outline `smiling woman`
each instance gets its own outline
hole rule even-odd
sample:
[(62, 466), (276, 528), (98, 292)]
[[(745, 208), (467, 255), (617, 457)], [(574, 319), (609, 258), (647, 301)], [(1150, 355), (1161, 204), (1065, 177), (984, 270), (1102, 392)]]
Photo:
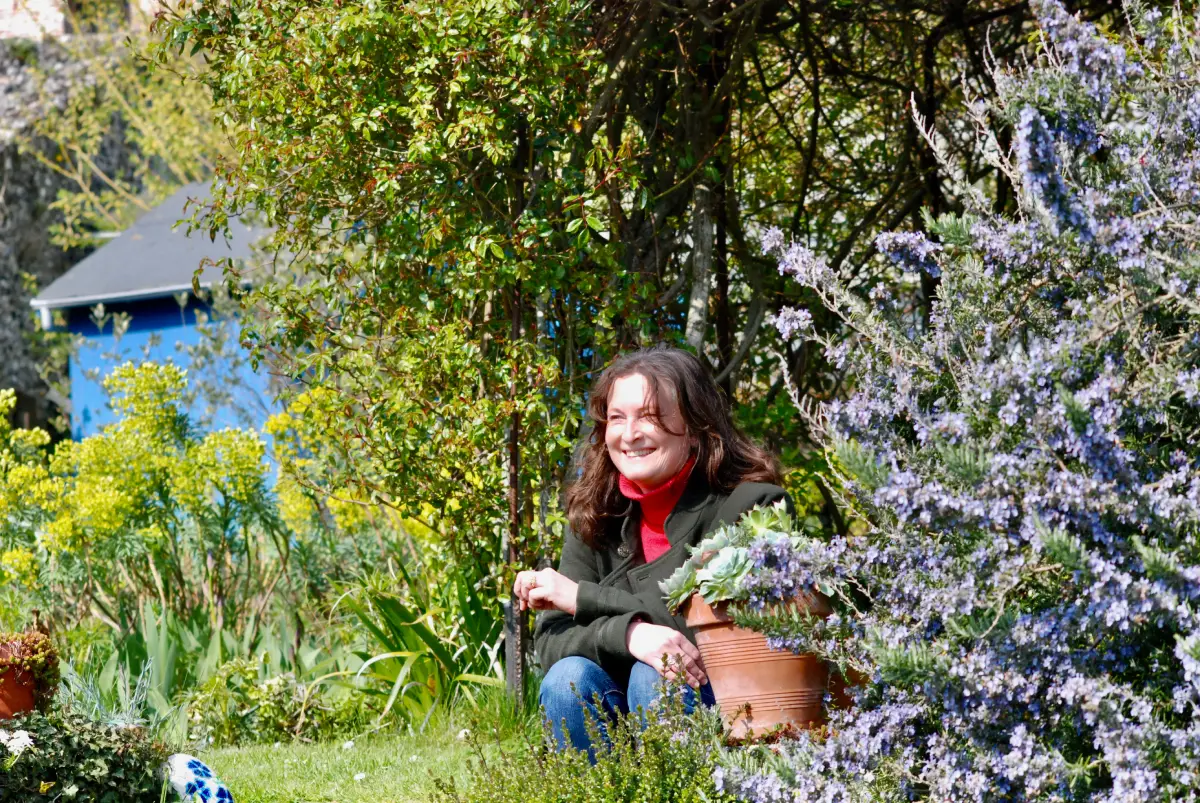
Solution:
[(547, 673), (539, 696), (560, 746), (586, 750), (594, 761), (595, 752), (587, 733), (585, 710), (597, 721), (651, 705), (659, 695), (661, 678), (686, 682), (685, 703), (690, 709), (698, 689), (703, 702), (713, 703), (703, 663), (684, 619), (668, 612), (657, 586), (688, 558), (688, 549), (717, 527), (736, 521), (747, 509), (785, 499), (774, 458), (746, 438), (734, 425), (726, 399), (699, 359), (683, 350), (653, 347), (620, 357), (601, 375), (589, 398), (589, 414), (595, 429), (581, 457), (581, 477), (567, 492), (567, 513), (571, 526), (558, 569), (519, 572), (513, 590), (524, 606), (542, 610), (536, 629), (536, 652)]

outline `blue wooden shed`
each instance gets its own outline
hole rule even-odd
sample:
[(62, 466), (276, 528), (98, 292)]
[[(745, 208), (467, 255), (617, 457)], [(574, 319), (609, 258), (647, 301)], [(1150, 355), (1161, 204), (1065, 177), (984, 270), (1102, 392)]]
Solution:
[[(82, 336), (83, 345), (70, 357), (70, 419), (73, 438), (85, 438), (113, 419), (100, 381), (115, 366), (126, 361), (172, 362), (188, 370), (195, 383), (221, 389), (219, 394), (196, 399), (188, 410), (194, 419), (214, 428), (229, 426), (260, 426), (269, 413), (266, 376), (255, 373), (238, 350), (235, 336), (214, 360), (200, 325), (220, 319), (215, 310), (193, 292), (193, 275), (206, 259), (253, 260), (252, 246), (264, 232), (239, 221), (230, 221), (230, 237), (212, 240), (201, 230), (188, 235), (185, 225), (176, 225), (193, 212), (187, 201), (204, 202), (208, 196), (207, 184), (189, 184), (137, 220), (131, 227), (109, 240), (40, 292), (30, 304), (40, 313), (43, 326), (50, 328), (58, 310), (68, 331)], [(207, 265), (198, 279), (203, 289), (221, 282), (220, 269)], [(112, 314), (128, 314), (128, 325), (123, 332), (114, 332)], [(204, 353), (203, 378), (195, 375), (201, 368), (197, 353)], [(236, 335), (236, 322), (224, 321), (226, 328)]]

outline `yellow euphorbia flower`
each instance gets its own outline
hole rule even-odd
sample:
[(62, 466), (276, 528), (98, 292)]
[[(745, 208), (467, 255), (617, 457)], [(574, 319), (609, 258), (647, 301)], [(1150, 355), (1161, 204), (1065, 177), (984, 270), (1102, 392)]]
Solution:
[(65, 512), (49, 522), (40, 534), (41, 543), (48, 553), (55, 554), (73, 549), (76, 543), (78, 534), (78, 524), (69, 512)]
[(38, 568), (37, 560), (32, 551), (24, 548), (16, 548), (5, 551), (0, 557), (0, 566), (10, 580), (20, 583), (28, 588), (36, 585)]
[(92, 477), (79, 481), (72, 495), (75, 513), (80, 523), (86, 527), (94, 538), (103, 539), (122, 531), (135, 512), (136, 506), (133, 499), (121, 492), (116, 483), (107, 477)]
[(330, 497), (327, 504), (337, 526), (342, 529), (352, 531), (360, 529), (370, 523), (373, 515), (378, 515), (374, 507), (361, 504), (361, 500), (353, 492), (344, 489)]
[(287, 527), (294, 531), (303, 531), (312, 526), (317, 514), (317, 509), (308, 494), (297, 483), (286, 477), (281, 477), (276, 486), (277, 504), (280, 515)]

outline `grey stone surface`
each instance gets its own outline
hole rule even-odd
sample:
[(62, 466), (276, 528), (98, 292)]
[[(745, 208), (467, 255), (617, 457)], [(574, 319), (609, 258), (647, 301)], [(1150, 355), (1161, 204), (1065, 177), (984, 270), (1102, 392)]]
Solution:
[[(55, 43), (24, 40), (0, 40), (0, 388), (12, 387), (18, 391), (26, 408), (33, 407), (37, 418), (44, 420), (46, 409), (45, 390), (27, 341), (34, 326), (34, 313), (29, 303), (35, 291), (48, 285), (87, 253), (78, 249), (67, 253), (50, 242), (49, 229), (59, 218), (49, 206), (69, 182), (18, 148), (17, 139), (31, 135), (31, 123), (47, 104), (63, 99), (73, 82), (89, 81), (87, 74)], [(108, 146), (102, 149), (100, 168), (117, 172), (128, 156), (118, 127), (114, 127)], [(21, 277), (25, 274), (32, 276), (35, 286), (32, 293)], [(48, 76), (44, 87), (39, 87), (38, 70)], [(51, 153), (49, 143), (39, 143), (44, 152)]]
[(40, 38), (46, 33), (57, 35), (65, 32), (63, 5), (62, 0), (6, 0), (0, 6), (0, 38), (20, 37)]

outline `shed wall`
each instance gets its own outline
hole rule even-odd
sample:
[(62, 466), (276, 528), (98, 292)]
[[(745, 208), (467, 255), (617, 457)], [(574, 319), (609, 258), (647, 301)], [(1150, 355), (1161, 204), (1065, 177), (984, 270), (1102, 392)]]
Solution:
[[(172, 297), (111, 307), (110, 312), (130, 314), (130, 326), (118, 339), (110, 323), (101, 332), (87, 309), (77, 308), (69, 312), (68, 329), (85, 337), (87, 342), (70, 361), (72, 437), (78, 440), (92, 434), (114, 420), (101, 382), (119, 364), (129, 361), (137, 363), (147, 360), (178, 365), (187, 369), (192, 396), (184, 407), (192, 421), (207, 430), (237, 427), (261, 429), (271, 411), (267, 377), (255, 372), (236, 345), (237, 321), (202, 322), (211, 311), (192, 301), (183, 309)], [(205, 336), (200, 327), (221, 326), (231, 348), (211, 354), (211, 339)]]

